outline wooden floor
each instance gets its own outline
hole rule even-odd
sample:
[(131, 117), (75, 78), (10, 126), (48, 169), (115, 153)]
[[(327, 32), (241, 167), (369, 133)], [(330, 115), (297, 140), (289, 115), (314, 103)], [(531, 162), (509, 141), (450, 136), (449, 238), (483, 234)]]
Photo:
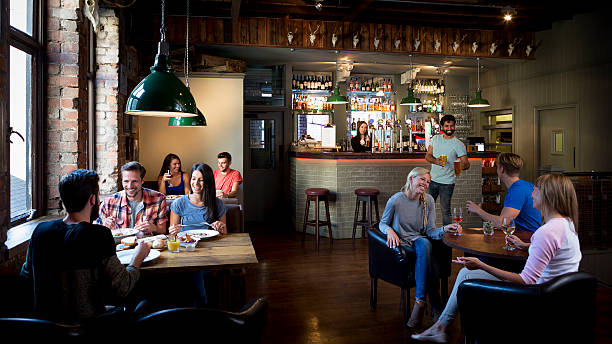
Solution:
[[(410, 336), (414, 331), (405, 327), (400, 314), (400, 289), (379, 280), (378, 295), (378, 306), (376, 312), (369, 312), (369, 285), (367, 240), (357, 240), (354, 247), (351, 240), (335, 240), (332, 248), (327, 238), (322, 238), (320, 250), (316, 251), (313, 236), (308, 236), (302, 245), (300, 234), (283, 232), (271, 233), (251, 228), (251, 235), (260, 265), (247, 271), (247, 299), (259, 296), (267, 296), (270, 304), (268, 322), (263, 343), (414, 343)], [(612, 343), (612, 289), (598, 286), (598, 320), (596, 334), (598, 343)], [(463, 343), (459, 321), (455, 321), (451, 330), (451, 343)], [(449, 284), (451, 290), (458, 269), (455, 265)], [(424, 326), (428, 327), (432, 322), (426, 314)], [(411, 301), (415, 290), (411, 289)], [(461, 251), (452, 253), (460, 256)]]

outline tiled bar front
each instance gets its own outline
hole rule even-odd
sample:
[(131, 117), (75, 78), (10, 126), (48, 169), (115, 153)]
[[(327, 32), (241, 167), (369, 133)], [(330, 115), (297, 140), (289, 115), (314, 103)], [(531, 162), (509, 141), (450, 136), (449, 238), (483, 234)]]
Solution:
[[(309, 188), (322, 187), (330, 190), (330, 202), (329, 207), (333, 233), (333, 238), (351, 238), (356, 198), (354, 190), (358, 188), (377, 188), (380, 192), (378, 199), (380, 215), (382, 216), (387, 200), (405, 184), (407, 176), (411, 169), (418, 166), (430, 168), (430, 164), (421, 156), (417, 158), (379, 159), (375, 158), (359, 159), (301, 158), (298, 153), (290, 157), (291, 167), (291, 199), (293, 207), (293, 216), (296, 231), (302, 231), (306, 197), (304, 191)], [(471, 167), (456, 178), (456, 184), (452, 201), (452, 207), (464, 207), (464, 226), (479, 227), (483, 224), (480, 218), (465, 211), (466, 200), (472, 200), (480, 203), (482, 199), (482, 160), (478, 158), (470, 158)], [(436, 203), (436, 219), (437, 225), (441, 225), (441, 219), (439, 199)], [(311, 203), (309, 218), (314, 219), (314, 203)], [(327, 227), (323, 227), (320, 232), (322, 236), (328, 236)], [(325, 210), (323, 203), (320, 203), (320, 213), (323, 218)], [(306, 233), (314, 234), (314, 228), (309, 226)], [(361, 237), (361, 228), (357, 229), (357, 237)]]

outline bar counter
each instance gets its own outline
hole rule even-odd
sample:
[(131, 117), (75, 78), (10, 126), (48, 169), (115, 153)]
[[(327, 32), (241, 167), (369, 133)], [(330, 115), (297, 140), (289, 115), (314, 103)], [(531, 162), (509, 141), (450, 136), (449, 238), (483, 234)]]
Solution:
[[(399, 153), (364, 153), (342, 152), (292, 152), (288, 153), (290, 158), (290, 190), (293, 209), (292, 215), (296, 231), (302, 231), (306, 198), (305, 189), (318, 187), (330, 189), (330, 199), (329, 206), (334, 238), (351, 238), (355, 209), (356, 197), (353, 190), (360, 188), (377, 188), (380, 192), (378, 199), (381, 218), (388, 199), (405, 184), (408, 173), (416, 166), (428, 168), (432, 165), (425, 160), (425, 152)], [(465, 206), (467, 200), (472, 200), (478, 203), (482, 202), (482, 159), (495, 158), (499, 152), (468, 152), (471, 167), (456, 177), (455, 186), (451, 207), (463, 207), (464, 220), (462, 224), (468, 227), (482, 227), (482, 220), (477, 216), (467, 213)], [(436, 225), (441, 225), (439, 199), (436, 203)], [(320, 234), (328, 237), (327, 227), (320, 227)], [(311, 202), (309, 218), (313, 220), (315, 211)], [(324, 205), (320, 203), (320, 214), (323, 219), (325, 212)], [(312, 235), (315, 229), (309, 226), (306, 231)], [(361, 236), (361, 229), (357, 228), (356, 238)]]

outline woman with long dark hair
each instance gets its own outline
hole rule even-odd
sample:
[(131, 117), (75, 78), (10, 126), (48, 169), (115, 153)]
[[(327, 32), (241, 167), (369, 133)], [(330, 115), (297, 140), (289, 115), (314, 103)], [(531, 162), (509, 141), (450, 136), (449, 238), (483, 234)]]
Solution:
[(517, 236), (509, 235), (506, 239), (507, 243), (519, 249), (528, 250), (529, 254), (525, 267), (520, 274), (502, 270), (488, 265), (475, 257), (458, 257), (454, 262), (464, 266), (459, 272), (452, 292), (444, 310), (435, 324), (422, 333), (412, 335), (413, 339), (424, 341), (443, 343), (447, 341), (447, 329), (456, 317), (458, 312), (457, 293), (458, 286), (465, 280), (474, 279), (498, 280), (520, 284), (540, 284), (567, 273), (578, 271), (580, 261), (582, 257), (577, 233), (578, 221), (578, 203), (574, 187), (570, 179), (560, 174), (547, 174), (539, 177), (536, 181), (532, 194), (533, 206), (541, 212), (544, 224), (536, 230), (531, 238), (531, 244), (524, 243)]
[[(222, 234), (227, 234), (226, 221), (226, 209), (222, 201), (216, 197), (215, 183), (212, 170), (209, 165), (201, 163), (197, 163), (192, 166), (190, 180), (191, 192), (173, 202), (171, 206), (169, 233), (174, 235), (181, 231), (184, 225), (190, 225), (189, 229), (195, 229), (199, 228), (204, 229), (210, 228), (218, 231)], [(211, 225), (202, 224), (204, 221)]]
[(182, 171), (182, 164), (180, 159), (176, 154), (170, 153), (165, 157), (159, 173), (158, 182), (158, 191), (166, 195), (182, 195), (189, 194), (190, 189), (189, 184), (184, 181), (191, 178)]
[(351, 139), (351, 145), (354, 152), (365, 152), (371, 149), (370, 140), (368, 133), (368, 126), (367, 122), (363, 121), (357, 121), (357, 135)]

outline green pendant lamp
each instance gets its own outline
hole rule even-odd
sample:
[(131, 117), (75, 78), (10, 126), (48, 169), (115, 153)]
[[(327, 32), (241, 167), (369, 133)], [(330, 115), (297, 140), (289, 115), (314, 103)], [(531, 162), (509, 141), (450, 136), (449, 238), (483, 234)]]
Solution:
[(188, 88), (174, 75), (169, 53), (169, 46), (165, 38), (165, 2), (162, 0), (161, 37), (158, 47), (158, 52), (155, 58), (154, 65), (150, 68), (151, 73), (136, 86), (129, 96), (127, 101), (125, 113), (131, 115), (166, 117), (193, 117), (197, 116), (197, 109), (195, 101)]
[(477, 74), (478, 80), (478, 88), (476, 94), (476, 98), (473, 99), (469, 101), (468, 107), (478, 108), (481, 107), (486, 107), (490, 106), (490, 104), (487, 100), (482, 98), (479, 81), (479, 73), (480, 67), (479, 62), (480, 58), (478, 57), (477, 56), (478, 66)]
[(333, 95), (328, 97), (327, 99), (327, 103), (330, 104), (347, 104), (348, 100), (346, 96), (340, 95), (339, 91), (339, 87), (335, 87), (333, 93)]
[(412, 84), (413, 80), (412, 75), (413, 68), (412, 63), (412, 55), (408, 55), (410, 56), (410, 60), (411, 82), (408, 90), (408, 94), (407, 97), (403, 98), (400, 103), (401, 106), (406, 106), (411, 105), (415, 106), (422, 105), (422, 103), (419, 98), (415, 97)]
[[(168, 126), (171, 127), (198, 127), (207, 126), (206, 120), (202, 112), (197, 108), (197, 117), (172, 117), (169, 119)], [(189, 89), (189, 25), (190, 21), (189, 0), (187, 0), (186, 3), (187, 10), (186, 17), (186, 45), (184, 63), (185, 81), (187, 89)]]

